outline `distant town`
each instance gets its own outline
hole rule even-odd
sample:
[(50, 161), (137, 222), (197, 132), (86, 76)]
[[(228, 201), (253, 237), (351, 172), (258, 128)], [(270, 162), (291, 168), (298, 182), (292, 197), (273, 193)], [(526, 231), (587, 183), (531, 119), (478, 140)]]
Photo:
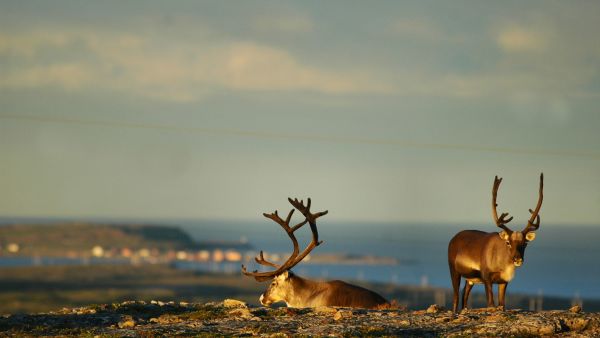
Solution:
[[(0, 257), (31, 257), (34, 265), (44, 265), (44, 258), (51, 257), (78, 260), (85, 264), (92, 259), (110, 263), (153, 264), (162, 264), (182, 261), (204, 263), (231, 263), (252, 262), (258, 253), (246, 239), (242, 237), (239, 241), (199, 242), (193, 241), (187, 234), (177, 227), (163, 226), (127, 225), (63, 224), (53, 225), (17, 225), (0, 226)], [(304, 263), (330, 264), (395, 265), (401, 263), (397, 259), (389, 257), (366, 256), (347, 254), (321, 254), (306, 256)], [(283, 262), (289, 253), (274, 253), (264, 252), (265, 258), (275, 263)]]

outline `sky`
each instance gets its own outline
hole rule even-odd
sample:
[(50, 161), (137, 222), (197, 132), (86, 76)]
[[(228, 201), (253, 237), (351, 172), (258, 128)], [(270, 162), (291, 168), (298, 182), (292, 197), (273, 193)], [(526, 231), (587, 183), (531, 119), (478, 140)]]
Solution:
[(57, 1), (0, 1), (0, 217), (34, 217), (261, 220), (261, 212), (290, 209), (286, 197), (313, 198), (313, 210), (329, 209), (328, 219), (340, 221), (491, 223), (491, 189), (495, 174), (504, 178), (498, 197), (499, 211), (515, 215), (514, 226), (523, 225), (537, 201), (540, 172), (545, 174), (544, 204), (540, 213), (543, 224), (600, 224), (600, 45), (596, 39), (600, 26), (600, 3), (593, 1), (452, 1), (250, 1), (234, 2), (212, 1)]

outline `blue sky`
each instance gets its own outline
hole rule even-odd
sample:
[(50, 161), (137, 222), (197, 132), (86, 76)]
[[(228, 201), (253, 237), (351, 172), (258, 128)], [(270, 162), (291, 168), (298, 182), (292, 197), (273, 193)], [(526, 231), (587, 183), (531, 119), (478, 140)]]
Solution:
[(510, 211), (521, 225), (536, 202), (539, 172), (546, 173), (546, 193), (541, 222), (598, 224), (600, 219), (600, 48), (596, 35), (599, 30), (600, 4), (589, 1), (545, 1), (486, 3), (475, 1), (444, 2), (250, 1), (232, 3), (219, 1), (135, 2), (1, 1), (0, 14), (0, 216), (22, 216), (258, 219), (261, 212), (287, 208), (286, 196), (313, 197), (315, 208), (330, 209), (330, 219), (423, 222), (490, 222), (491, 185), (495, 174), (505, 178), (499, 194), (500, 210)]

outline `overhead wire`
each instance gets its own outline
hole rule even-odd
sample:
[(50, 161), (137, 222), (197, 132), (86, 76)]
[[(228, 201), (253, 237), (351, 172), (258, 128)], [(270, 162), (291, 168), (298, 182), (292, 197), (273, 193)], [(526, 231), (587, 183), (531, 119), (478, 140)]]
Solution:
[(432, 143), (380, 138), (365, 138), (346, 136), (335, 136), (318, 134), (296, 133), (283, 133), (267, 131), (258, 131), (235, 129), (188, 127), (142, 123), (106, 121), (75, 118), (53, 117), (28, 115), (0, 114), (0, 119), (45, 123), (82, 125), (123, 128), (146, 129), (169, 131), (174, 132), (208, 134), (223, 136), (231, 136), (261, 139), (277, 139), (331, 143), (399, 146), (410, 148), (471, 151), (512, 154), (570, 157), (579, 157), (600, 160), (600, 153), (589, 151), (563, 150), (556, 150), (525, 148), (504, 147), (445, 143)]

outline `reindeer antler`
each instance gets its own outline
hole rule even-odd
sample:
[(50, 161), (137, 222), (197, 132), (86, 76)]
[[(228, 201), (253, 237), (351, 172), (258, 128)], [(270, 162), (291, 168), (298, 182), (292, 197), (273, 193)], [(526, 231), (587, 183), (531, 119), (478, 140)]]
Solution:
[(507, 213), (502, 213), (499, 219), (498, 217), (497, 210), (496, 211), (498, 205), (496, 201), (498, 189), (503, 178), (498, 178), (498, 176), (495, 176), (492, 193), (492, 214), (496, 225), (504, 230), (509, 234), (513, 232), (505, 225), (513, 219), (513, 217), (506, 219), (504, 218), (510, 215)]
[[(252, 272), (248, 272), (243, 264), (242, 267), (242, 273), (247, 276), (251, 276), (260, 282), (268, 280), (281, 273), (292, 268), (305, 258), (314, 248), (322, 243), (318, 238), (318, 233), (316, 225), (317, 218), (327, 214), (328, 210), (312, 214), (310, 211), (311, 200), (308, 198), (306, 207), (301, 199), (300, 200), (288, 198), (288, 201), (305, 216), (305, 219), (291, 228), (289, 224), (295, 209), (290, 210), (285, 220), (281, 219), (276, 211), (270, 214), (264, 213), (263, 215), (279, 224), (289, 236), (293, 245), (293, 251), (290, 257), (281, 265), (276, 264), (265, 260), (262, 251), (254, 260), (259, 264), (276, 268), (274, 271), (260, 272), (256, 270)], [(298, 243), (294, 233), (308, 222), (312, 233), (312, 240), (300, 254)]]
[(544, 177), (542, 172), (540, 178), (539, 193), (538, 202), (535, 210), (529, 209), (531, 216), (529, 220), (527, 225), (523, 231), (523, 234), (527, 234), (528, 232), (538, 230), (540, 223), (540, 219), (539, 212), (541, 208), (543, 200), (543, 181)]

